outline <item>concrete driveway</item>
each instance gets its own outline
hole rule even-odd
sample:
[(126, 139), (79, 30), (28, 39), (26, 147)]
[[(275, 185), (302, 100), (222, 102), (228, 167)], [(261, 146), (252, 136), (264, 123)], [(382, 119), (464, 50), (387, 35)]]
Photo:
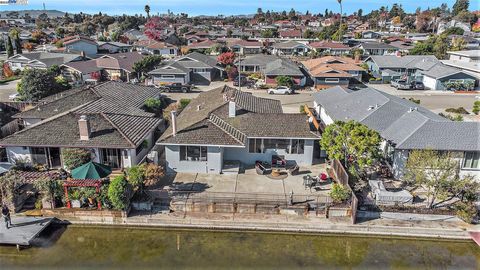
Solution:
[(392, 95), (398, 96), (407, 99), (411, 97), (420, 100), (420, 105), (438, 113), (443, 112), (448, 108), (454, 108), (463, 107), (469, 111), (472, 110), (474, 101), (477, 100), (475, 96), (480, 96), (480, 94), (460, 94), (446, 91), (430, 90), (398, 90), (394, 88), (387, 84), (375, 84), (373, 85), (367, 85), (370, 87)]
[(12, 101), (7, 97), (12, 94), (17, 93), (16, 89), (17, 87), (17, 83), (21, 80), (14, 80), (16, 81), (12, 81), (2, 84), (0, 84), (0, 101), (5, 101), (3, 102)]

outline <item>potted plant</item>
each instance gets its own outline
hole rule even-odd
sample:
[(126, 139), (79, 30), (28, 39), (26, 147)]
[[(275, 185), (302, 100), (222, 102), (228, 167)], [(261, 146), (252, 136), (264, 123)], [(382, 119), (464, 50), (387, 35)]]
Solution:
[(85, 189), (83, 193), (84, 197), (87, 198), (88, 204), (90, 208), (93, 208), (95, 205), (96, 193), (94, 189), (90, 188), (86, 189)]
[(81, 199), (81, 193), (79, 189), (75, 189), (69, 194), (69, 198), (71, 203), (71, 207), (74, 208), (80, 208), (81, 206), (80, 197)]

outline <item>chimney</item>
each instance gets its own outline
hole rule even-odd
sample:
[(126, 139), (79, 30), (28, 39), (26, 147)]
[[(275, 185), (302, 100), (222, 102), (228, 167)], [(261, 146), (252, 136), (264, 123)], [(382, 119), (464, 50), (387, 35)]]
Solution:
[(176, 111), (171, 111), (171, 119), (172, 131), (172, 135), (175, 136), (176, 136), (177, 129), (176, 116)]
[(86, 141), (89, 140), (91, 131), (90, 126), (90, 124), (87, 116), (85, 115), (81, 115), (79, 120), (78, 121), (80, 137), (80, 140)]
[(229, 101), (229, 117), (235, 117), (236, 115), (236, 105), (234, 101)]
[(85, 51), (80, 51), (80, 55), (84, 60), (86, 57)]

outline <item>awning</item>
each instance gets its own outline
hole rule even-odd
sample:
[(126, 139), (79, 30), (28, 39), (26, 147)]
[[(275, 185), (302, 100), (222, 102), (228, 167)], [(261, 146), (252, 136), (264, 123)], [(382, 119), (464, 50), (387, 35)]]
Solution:
[(77, 179), (101, 179), (106, 177), (111, 174), (112, 170), (109, 166), (97, 163), (91, 161), (83, 165), (72, 170), (71, 175), (72, 173), (72, 178)]

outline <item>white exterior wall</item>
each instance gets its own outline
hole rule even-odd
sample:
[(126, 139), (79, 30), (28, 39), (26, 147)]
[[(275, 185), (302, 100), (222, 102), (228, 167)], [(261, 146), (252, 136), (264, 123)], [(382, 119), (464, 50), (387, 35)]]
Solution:
[(397, 150), (397, 148), (394, 152), (393, 163), (393, 174), (395, 179), (401, 179), (403, 176), (405, 167), (407, 162), (409, 150)]
[(334, 122), (329, 115), (328, 115), (323, 107), (321, 107), (320, 110), (320, 115), (319, 113), (321, 120), (326, 124), (324, 125), (329, 125), (334, 123)]
[(437, 85), (437, 80), (435, 79), (424, 75), (423, 78), (423, 82), (424, 86), (430, 89), (435, 90)]
[(211, 146), (207, 147), (207, 161), (180, 161), (180, 146), (177, 145), (173, 146), (169, 146), (165, 146), (165, 155), (167, 168), (167, 172), (175, 172), (198, 173), (214, 173), (218, 174), (221, 173), (223, 165), (223, 149), (220, 147)]

